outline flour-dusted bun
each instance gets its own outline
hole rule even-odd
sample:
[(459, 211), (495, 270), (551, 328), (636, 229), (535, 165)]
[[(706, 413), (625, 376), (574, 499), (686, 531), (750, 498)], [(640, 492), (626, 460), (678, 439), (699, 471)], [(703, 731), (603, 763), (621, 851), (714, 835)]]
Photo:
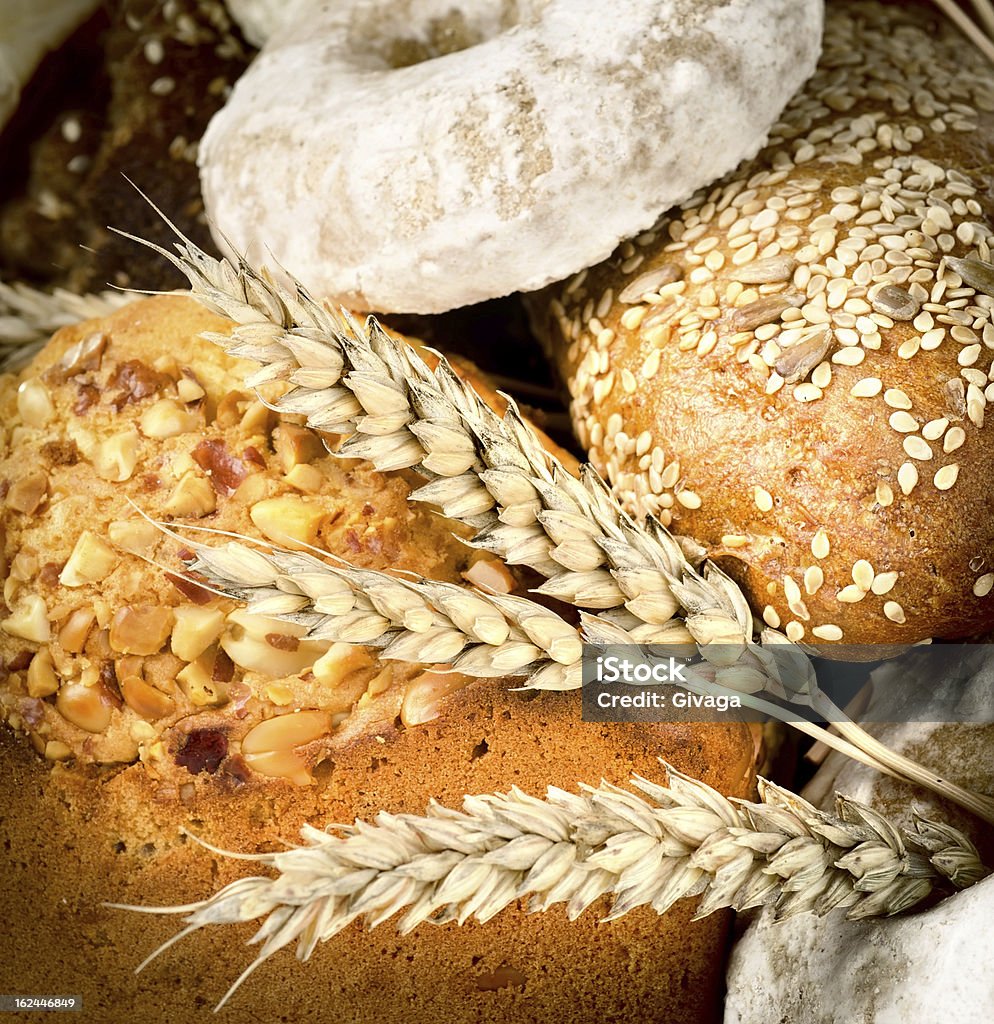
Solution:
[(584, 447), (630, 509), (651, 513), (699, 542), (744, 585), (757, 615), (795, 640), (854, 644), (968, 636), (994, 627), (994, 517), (990, 501), (994, 448), (984, 409), (994, 395), (994, 267), (991, 263), (990, 192), (994, 154), (994, 79), (986, 61), (929, 6), (838, 2), (829, 5), (824, 56), (815, 77), (789, 107), (760, 156), (663, 218), (654, 229), (623, 244), (611, 259), (556, 288), (548, 313), (558, 358), (569, 383), (574, 421)]
[(78, 25), (99, 6), (99, 0), (5, 0), (0, 9), (0, 129), (16, 110), (22, 89), (30, 79), (39, 63), (49, 51), (58, 47), (71, 32)]
[(530, 0), (520, 3), (454, 4), (447, 0), (354, 0), (290, 6), (290, 19), (271, 37), (205, 135), (199, 156), (205, 204), (220, 245), (226, 239), (256, 263), (274, 256), (312, 290), (359, 309), (433, 313), (521, 290), (535, 289), (607, 256), (620, 240), (648, 226), (663, 210), (756, 152), (772, 122), (814, 65), (820, 37), (821, 5), (817, 0), (725, 0), (702, 4), (631, 0), (609, 14), (598, 0)]
[[(730, 794), (746, 795), (752, 781), (753, 741), (746, 727), (734, 724), (656, 726), (583, 724), (577, 694), (511, 693), (514, 680), (471, 681), (375, 658), (372, 650), (300, 638), (293, 624), (252, 616), (161, 567), (179, 566), (179, 548), (136, 512), (184, 525), (234, 531), (265, 541), (311, 543), (363, 567), (409, 570), (446, 581), (468, 578), (500, 590), (519, 586), (514, 571), (458, 542), (451, 524), (409, 499), (411, 479), (329, 457), (315, 434), (274, 416), (242, 383), (248, 368), (197, 336), (230, 327), (184, 298), (163, 296), (60, 332), (18, 379), (0, 377), (0, 476), (4, 610), (0, 618), (0, 864), (0, 909), (8, 937), (0, 963), (0, 991), (42, 993), (58, 978), (60, 991), (81, 994), (89, 1020), (189, 1021), (215, 1002), (254, 956), (240, 928), (208, 930), (179, 945), (136, 979), (132, 971), (177, 923), (102, 907), (104, 900), (156, 905), (201, 899), (238, 874), (258, 873), (258, 866), (220, 858), (180, 835), (181, 826), (226, 849), (253, 853), (298, 840), (300, 825), (372, 819), (379, 810), (423, 814), (433, 797), (457, 807), (464, 795), (520, 787), (530, 792), (660, 773), (659, 756)], [(485, 925), (424, 927), (401, 939), (391, 923), (369, 934), (357, 923), (300, 964), (284, 949), (238, 992), (230, 1011), (254, 1021), (371, 1020), (409, 1024), (642, 1018), (699, 1024), (714, 1020), (720, 999), (727, 915), (691, 923), (695, 904), (687, 900), (663, 918), (644, 908), (613, 924), (599, 924), (607, 903), (570, 925), (561, 909), (537, 916), (513, 907)]]

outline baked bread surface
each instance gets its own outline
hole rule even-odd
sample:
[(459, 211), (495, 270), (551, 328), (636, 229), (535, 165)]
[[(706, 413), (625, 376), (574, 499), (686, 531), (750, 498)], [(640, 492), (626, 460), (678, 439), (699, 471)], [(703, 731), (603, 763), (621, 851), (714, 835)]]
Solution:
[(994, 449), (985, 410), (994, 393), (990, 200), (994, 146), (994, 81), (983, 57), (930, 5), (843, 2), (828, 4), (824, 54), (816, 74), (786, 111), (759, 157), (665, 216), (653, 229), (621, 246), (611, 259), (557, 287), (545, 310), (553, 347), (570, 390), (574, 425), (586, 450), (626, 505), (696, 539), (744, 586), (757, 616), (792, 639), (818, 644), (898, 643), (976, 635), (994, 626), (994, 522), (990, 502)]
[[(219, 857), (180, 835), (182, 827), (225, 849), (244, 852), (278, 849), (298, 838), (300, 826), (372, 818), (378, 810), (423, 813), (432, 797), (457, 807), (465, 795), (519, 787), (531, 793), (606, 779), (622, 785), (633, 771), (659, 778), (659, 756), (729, 794), (747, 795), (753, 782), (754, 741), (746, 727), (729, 724), (636, 726), (583, 724), (577, 694), (510, 693), (511, 680), (486, 681), (433, 695), (418, 667), (383, 665), (365, 651), (313, 652), (290, 672), (282, 658), (305, 657), (305, 644), (274, 630), (246, 644), (236, 607), (168, 577), (180, 544), (149, 530), (128, 499), (152, 517), (266, 538), (260, 502), (288, 499), (319, 510), (314, 543), (366, 567), (408, 569), (457, 582), (478, 557), (453, 535), (453, 525), (408, 501), (409, 480), (327, 456), (315, 436), (274, 418), (240, 383), (247, 368), (196, 336), (227, 325), (185, 298), (154, 298), (60, 333), (21, 375), (0, 380), (6, 609), (0, 629), (1, 678), (0, 914), (8, 924), (0, 941), (0, 992), (69, 991), (83, 995), (85, 1021), (186, 1021), (208, 1011), (252, 957), (251, 926), (213, 929), (191, 936), (135, 978), (135, 966), (179, 925), (179, 920), (110, 910), (103, 901), (159, 905), (203, 899), (253, 865)], [(484, 926), (426, 926), (401, 939), (389, 923), (369, 934), (355, 924), (300, 965), (286, 949), (258, 970), (225, 1011), (250, 1021), (456, 1022), (514, 1020), (702, 1022), (718, 1017), (728, 917), (722, 913), (692, 924), (693, 899), (661, 918), (643, 908), (610, 925), (598, 925), (604, 903), (569, 925), (561, 908), (536, 916), (512, 907)], [(321, 734), (268, 761), (253, 760), (241, 747), (250, 730), (296, 710), (325, 717)], [(191, 663), (188, 635), (175, 645), (177, 625), (189, 609), (219, 612), (222, 630)], [(141, 630), (129, 633), (127, 610), (142, 610)]]

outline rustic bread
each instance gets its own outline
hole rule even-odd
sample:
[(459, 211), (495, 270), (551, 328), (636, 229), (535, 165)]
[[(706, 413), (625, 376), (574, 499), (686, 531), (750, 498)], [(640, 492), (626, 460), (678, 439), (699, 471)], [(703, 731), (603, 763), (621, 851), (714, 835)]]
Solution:
[(994, 159), (994, 86), (989, 65), (935, 10), (925, 5), (835, 1), (828, 4), (825, 50), (817, 73), (786, 111), (759, 157), (665, 216), (652, 230), (622, 245), (611, 258), (545, 295), (543, 314), (572, 397), (572, 416), (582, 443), (627, 507), (694, 537), (743, 585), (757, 615), (792, 639), (817, 643), (896, 643), (976, 634), (994, 627), (994, 518), (989, 504), (994, 452), (984, 407), (994, 396), (994, 268), (991, 264), (990, 192)]
[[(272, 522), (362, 566), (406, 569), (455, 582), (464, 574), (512, 589), (520, 581), (497, 561), (482, 562), (452, 535), (452, 525), (408, 501), (409, 479), (331, 458), (311, 432), (274, 418), (241, 384), (243, 365), (196, 336), (227, 325), (187, 299), (166, 297), (138, 302), (105, 319), (62, 330), (19, 378), (0, 378), (2, 524), (5, 532), (4, 611), (0, 625), (3, 807), (0, 912), (9, 923), (0, 960), (0, 992), (70, 991), (83, 994), (86, 1020), (183, 1021), (213, 1003), (249, 961), (246, 929), (200, 932), (135, 979), (132, 969), (177, 923), (103, 908), (102, 900), (162, 905), (202, 898), (252, 865), (221, 859), (180, 836), (181, 825), (228, 850), (270, 850), (296, 838), (301, 824), (369, 818), (378, 810), (423, 812), (432, 797), (456, 806), (465, 793), (609, 780), (622, 784), (633, 771), (659, 777), (658, 755), (730, 794), (747, 794), (753, 778), (754, 741), (746, 726), (723, 724), (637, 726), (582, 724), (577, 694), (511, 694), (508, 679), (477, 683), (445, 677), (378, 661), (366, 650), (299, 640), (284, 622), (256, 627), (233, 606), (166, 574), (177, 549), (140, 518), (127, 499), (154, 517), (264, 537)], [(253, 1021), (335, 1019), (425, 1022), (648, 1019), (700, 1023), (718, 1015), (727, 916), (692, 923), (693, 902), (685, 901), (663, 918), (644, 910), (600, 926), (596, 907), (574, 926), (559, 912), (531, 916), (516, 907), (485, 926), (421, 928), (401, 940), (389, 924), (369, 935), (355, 925), (301, 966), (288, 952), (273, 958), (236, 996), (232, 1010)], [(289, 731), (269, 757), (244, 745), (246, 735), (275, 719)]]

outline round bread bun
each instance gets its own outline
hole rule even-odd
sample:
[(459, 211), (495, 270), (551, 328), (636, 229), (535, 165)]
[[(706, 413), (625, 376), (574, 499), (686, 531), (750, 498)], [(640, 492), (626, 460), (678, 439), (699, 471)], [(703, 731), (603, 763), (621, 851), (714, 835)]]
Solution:
[[(512, 693), (513, 680), (482, 681), (377, 659), (372, 649), (300, 639), (291, 623), (254, 616), (167, 570), (181, 567), (180, 549), (134, 510), (184, 526), (204, 526), (286, 544), (288, 535), (366, 568), (407, 570), (443, 581), (471, 580), (499, 591), (524, 590), (519, 574), (458, 541), (452, 524), (409, 500), (410, 478), (329, 456), (317, 435), (271, 413), (242, 383), (250, 368), (198, 336), (231, 327), (186, 298), (161, 296), (61, 331), (18, 378), (0, 377), (4, 613), (0, 619), (0, 913), (6, 923), (0, 991), (42, 993), (58, 978), (60, 991), (82, 995), (86, 1020), (191, 1021), (217, 1001), (255, 955), (245, 944), (255, 926), (211, 929), (190, 937), (135, 978), (134, 969), (179, 923), (105, 907), (104, 901), (161, 906), (200, 899), (259, 866), (218, 856), (180, 834), (183, 828), (224, 849), (252, 854), (298, 841), (300, 825), (372, 819), (379, 810), (423, 814), (433, 798), (457, 807), (465, 794), (596, 783), (603, 777), (622, 785), (633, 771), (659, 778), (659, 756), (731, 795), (749, 794), (755, 747), (748, 727), (731, 722), (693, 725), (583, 724), (578, 693)], [(250, 1021), (373, 1020), (396, 1023), (642, 1019), (705, 1024), (718, 1014), (728, 915), (692, 922), (695, 901), (684, 901), (664, 918), (645, 908), (603, 925), (606, 902), (571, 924), (562, 909), (532, 916), (518, 904), (485, 925), (423, 927), (401, 938), (391, 922), (370, 933), (358, 921), (301, 964), (284, 949), (238, 990), (228, 1011)]]
[(994, 94), (990, 66), (928, 5), (839, 2), (828, 6), (825, 49), (818, 72), (787, 110), (758, 157), (664, 216), (653, 229), (623, 244), (612, 257), (542, 296), (540, 307), (571, 394), (573, 419), (582, 443), (626, 506), (696, 539), (744, 588), (757, 615), (795, 641), (851, 645), (916, 642), (930, 637), (968, 637), (994, 628), (994, 516), (990, 501), (994, 448), (984, 409), (994, 395), (994, 267), (991, 263), (990, 193), (994, 160)]
[(429, 314), (547, 284), (607, 256), (618, 241), (648, 226), (663, 210), (756, 152), (770, 126), (813, 67), (820, 39), (822, 4), (816, 0), (726, 0), (690, 5), (631, 0), (606, 18), (603, 4), (592, 0), (455, 5), (448, 0), (355, 0), (290, 6), (292, 19), (271, 37), (210, 126), (198, 151), (205, 205), (219, 245), (229, 242), (256, 264), (274, 256), (313, 291), (359, 309)]

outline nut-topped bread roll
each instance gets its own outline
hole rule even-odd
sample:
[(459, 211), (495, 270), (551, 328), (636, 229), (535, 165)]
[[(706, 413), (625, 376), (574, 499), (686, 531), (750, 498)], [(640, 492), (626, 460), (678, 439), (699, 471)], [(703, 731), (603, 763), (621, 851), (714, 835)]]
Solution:
[[(9, 923), (0, 966), (0, 991), (41, 992), (56, 975), (62, 990), (82, 994), (87, 1020), (183, 1021), (213, 1004), (253, 958), (242, 929), (200, 931), (136, 978), (132, 971), (176, 923), (105, 908), (106, 899), (148, 905), (189, 902), (254, 869), (186, 841), (182, 827), (226, 849), (255, 853), (298, 840), (300, 826), (372, 818), (379, 810), (422, 814), (434, 797), (456, 807), (465, 795), (519, 787), (541, 796), (549, 785), (626, 781), (632, 771), (659, 777), (659, 755), (731, 795), (746, 795), (753, 781), (754, 740), (745, 725), (581, 724), (577, 694), (509, 692), (513, 680), (478, 681), (377, 659), (371, 649), (302, 638), (291, 623), (258, 617), (171, 572), (179, 549), (136, 511), (183, 526), (232, 531), (285, 546), (313, 544), (365, 568), (401, 569), (506, 592), (520, 585), (514, 571), (460, 543), (451, 524), (409, 500), (409, 478), (329, 457), (315, 433), (274, 416), (242, 383), (248, 367), (197, 336), (229, 327), (187, 299), (163, 297), (128, 306), (110, 317), (62, 330), (19, 378), (0, 377), (4, 613), (0, 618), (0, 758), (2, 783), (0, 915)], [(232, 1009), (248, 1019), (301, 1022), (325, 1017), (392, 1022), (648, 1019), (699, 1023), (717, 1019), (728, 916), (692, 922), (693, 900), (661, 917), (645, 906), (608, 925), (600, 907), (571, 923), (561, 909), (528, 916), (523, 901), (484, 925), (426, 925), (401, 938), (389, 922), (370, 935), (358, 922), (319, 948), (305, 965), (284, 949), (234, 995)]]
[(550, 332), (571, 394), (574, 423), (584, 446), (627, 506), (696, 538), (744, 586), (757, 615), (795, 641), (859, 644), (969, 636), (994, 627), (994, 517), (990, 504), (994, 449), (984, 410), (994, 395), (994, 272), (989, 221), (994, 147), (994, 80), (984, 59), (933, 9), (922, 5), (830, 2), (824, 54), (815, 77), (790, 105), (761, 155), (621, 247), (612, 258), (558, 287), (548, 307)]

